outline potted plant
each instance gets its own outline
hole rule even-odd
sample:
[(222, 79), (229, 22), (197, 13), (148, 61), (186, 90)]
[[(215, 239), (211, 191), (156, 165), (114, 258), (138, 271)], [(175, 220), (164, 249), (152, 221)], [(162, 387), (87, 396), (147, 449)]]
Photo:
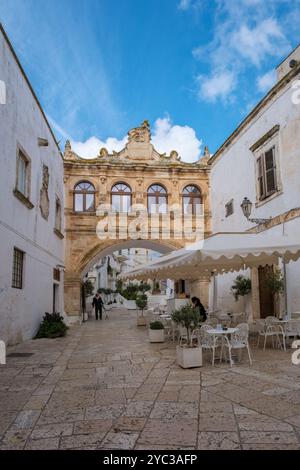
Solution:
[(136, 300), (136, 305), (139, 310), (140, 308), (141, 314), (142, 315), (138, 315), (137, 320), (137, 326), (145, 326), (147, 322), (146, 323), (146, 319), (143, 315), (145, 307), (146, 309), (147, 307), (147, 303), (148, 299), (146, 294), (142, 293), (141, 293), (137, 295)]
[(251, 279), (246, 277), (242, 275), (238, 275), (235, 280), (233, 286), (232, 284), (231, 290), (234, 296), (236, 302), (237, 300), (238, 302), (239, 297), (243, 297), (244, 301), (244, 312), (246, 312), (247, 308), (247, 303), (248, 295), (251, 291)]
[(164, 342), (164, 326), (162, 322), (158, 321), (154, 321), (149, 323), (149, 339), (150, 343), (153, 343)]
[[(275, 270), (269, 274), (268, 275), (265, 281), (267, 288), (273, 293), (275, 300), (274, 304), (275, 306), (275, 310), (274, 314), (276, 315), (276, 310), (280, 310), (280, 297), (282, 293), (283, 295), (285, 288), (285, 281), (280, 269), (279, 268), (275, 268)], [(280, 311), (279, 312), (279, 316), (281, 317), (282, 316)]]
[(199, 327), (199, 314), (191, 305), (186, 305), (175, 311), (172, 315), (172, 320), (181, 327), (185, 336), (186, 343), (177, 346), (176, 350), (177, 362), (182, 368), (187, 368), (198, 367), (202, 366), (202, 350), (201, 346), (195, 346), (193, 342), (193, 333), (195, 329)]

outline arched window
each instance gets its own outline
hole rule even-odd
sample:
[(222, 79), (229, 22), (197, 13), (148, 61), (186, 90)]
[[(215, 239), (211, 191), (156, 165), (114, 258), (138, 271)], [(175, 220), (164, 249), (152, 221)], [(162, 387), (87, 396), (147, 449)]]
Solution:
[(131, 198), (132, 194), (131, 189), (126, 183), (121, 182), (114, 185), (111, 190), (111, 203), (114, 208), (117, 212), (123, 212), (127, 213), (128, 212), (131, 205)]
[(148, 212), (151, 213), (166, 213), (167, 211), (167, 202), (168, 200), (167, 193), (166, 189), (162, 186), (158, 184), (152, 184), (148, 189), (147, 197), (148, 203)]
[(75, 186), (74, 191), (74, 212), (89, 212), (95, 210), (95, 188), (90, 182), (86, 181), (82, 181)]
[(183, 202), (183, 213), (186, 214), (196, 215), (201, 213), (201, 206), (202, 200), (201, 193), (200, 189), (196, 186), (192, 185), (187, 185), (183, 190), (182, 196)]

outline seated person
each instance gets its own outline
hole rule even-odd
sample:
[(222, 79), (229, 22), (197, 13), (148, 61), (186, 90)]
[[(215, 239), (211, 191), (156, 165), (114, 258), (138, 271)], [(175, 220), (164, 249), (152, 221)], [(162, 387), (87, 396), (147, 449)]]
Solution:
[(193, 308), (196, 309), (199, 313), (200, 318), (200, 322), (205, 322), (207, 318), (207, 316), (206, 311), (199, 298), (195, 297), (192, 297), (191, 301), (192, 301)]

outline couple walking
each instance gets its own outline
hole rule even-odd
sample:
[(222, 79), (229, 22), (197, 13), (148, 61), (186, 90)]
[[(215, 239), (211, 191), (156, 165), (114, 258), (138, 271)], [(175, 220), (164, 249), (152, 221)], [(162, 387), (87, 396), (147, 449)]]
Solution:
[(98, 319), (99, 316), (101, 321), (102, 319), (102, 314), (103, 306), (104, 304), (100, 293), (97, 292), (95, 296), (94, 295), (92, 305), (95, 309), (95, 316), (97, 321)]

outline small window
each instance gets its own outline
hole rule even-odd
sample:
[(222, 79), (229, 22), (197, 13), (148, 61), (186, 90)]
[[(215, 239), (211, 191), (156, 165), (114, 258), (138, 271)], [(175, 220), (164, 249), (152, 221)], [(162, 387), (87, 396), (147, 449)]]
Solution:
[(268, 197), (272, 194), (277, 191), (276, 163), (275, 156), (275, 147), (273, 147), (266, 151), (259, 156), (257, 160), (257, 174), (258, 194), (260, 201)]
[(200, 215), (201, 210), (202, 199), (201, 192), (197, 186), (191, 185), (189, 185), (184, 188), (182, 196), (183, 204), (183, 208), (184, 214)]
[(57, 268), (53, 268), (53, 280), (58, 281), (56, 282), (60, 282), (60, 270)]
[(148, 205), (148, 211), (151, 215), (153, 213), (166, 214), (167, 212), (167, 207), (168, 197), (166, 189), (161, 185), (157, 184), (152, 184), (148, 189), (147, 195)]
[(24, 252), (14, 247), (13, 264), (13, 265), (12, 287), (15, 288), (22, 289), (23, 287), (23, 274), (24, 256)]
[(116, 184), (111, 188), (111, 203), (117, 213), (127, 213), (129, 210), (131, 205), (132, 197), (132, 192), (130, 187), (125, 183), (120, 182)]
[(226, 217), (227, 217), (231, 216), (234, 212), (233, 200), (231, 200), (226, 204), (225, 205), (225, 209), (226, 215), (225, 213)]
[(95, 188), (89, 181), (84, 181), (77, 184), (74, 189), (74, 212), (93, 212), (95, 209)]
[(21, 194), (27, 198), (29, 198), (29, 161), (28, 159), (23, 152), (19, 149), (18, 153), (17, 164), (16, 188)]
[(55, 216), (55, 229), (60, 232), (61, 232), (62, 224), (62, 216), (61, 203), (59, 198), (56, 198)]

